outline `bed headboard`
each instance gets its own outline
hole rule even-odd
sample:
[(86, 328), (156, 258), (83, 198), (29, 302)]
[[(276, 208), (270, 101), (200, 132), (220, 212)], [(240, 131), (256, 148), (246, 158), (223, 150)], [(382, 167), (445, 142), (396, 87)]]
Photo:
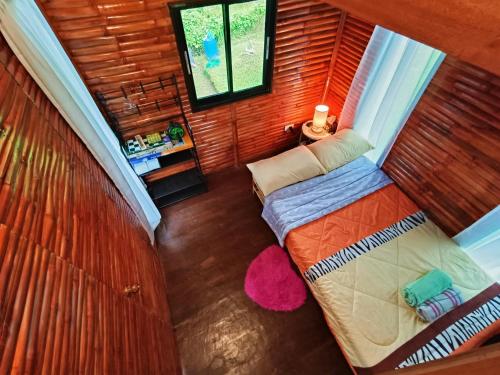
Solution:
[(382, 168), (448, 235), (454, 235), (471, 224), (500, 203), (500, 78), (486, 71), (453, 58), (447, 57), (431, 82), (398, 138)]

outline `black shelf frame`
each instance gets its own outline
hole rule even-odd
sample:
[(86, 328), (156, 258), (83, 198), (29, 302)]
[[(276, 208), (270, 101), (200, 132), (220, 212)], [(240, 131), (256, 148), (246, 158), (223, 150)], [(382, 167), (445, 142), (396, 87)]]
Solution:
[[(193, 144), (192, 148), (178, 151), (159, 157), (160, 168), (148, 172), (138, 176), (146, 187), (148, 192), (158, 208), (168, 206), (203, 192), (207, 191), (206, 180), (201, 168), (192, 129), (186, 116), (176, 75), (172, 74), (168, 77), (159, 77), (153, 80), (139, 82), (133, 85), (120, 86), (120, 91), (96, 92), (95, 96), (108, 121), (109, 125), (121, 143), (123, 154), (127, 157), (125, 140), (119, 130), (136, 130), (139, 135), (141, 129), (163, 122), (166, 126), (169, 121), (181, 119)], [(190, 160), (194, 160), (195, 168), (190, 169), (149, 182), (144, 179), (164, 168)], [(159, 93), (167, 90), (173, 92), (170, 97), (148, 101), (147, 95), (153, 93)], [(129, 101), (130, 109), (112, 110), (113, 101), (119, 103), (131, 99), (136, 100), (135, 104)], [(168, 116), (142, 121), (139, 117), (135, 122), (133, 118), (168, 111)], [(122, 121), (130, 121), (132, 125), (128, 126), (120, 126)]]

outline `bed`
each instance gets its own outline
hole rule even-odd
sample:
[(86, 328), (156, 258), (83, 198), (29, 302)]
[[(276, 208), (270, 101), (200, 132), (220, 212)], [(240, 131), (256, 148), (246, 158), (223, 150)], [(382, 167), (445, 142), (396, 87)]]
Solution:
[[(281, 245), (285, 245), (323, 311), (326, 321), (353, 370), (360, 374), (377, 372), (405, 367), (465, 351), (480, 344), (490, 337), (500, 332), (500, 286), (491, 279), (406, 196), (385, 174), (365, 157), (361, 157), (329, 173), (278, 190), (265, 197), (263, 217), (274, 232)], [(449, 274), (464, 297), (465, 303), (431, 323), (421, 321), (400, 295), (400, 288), (435, 268), (440, 268)]]

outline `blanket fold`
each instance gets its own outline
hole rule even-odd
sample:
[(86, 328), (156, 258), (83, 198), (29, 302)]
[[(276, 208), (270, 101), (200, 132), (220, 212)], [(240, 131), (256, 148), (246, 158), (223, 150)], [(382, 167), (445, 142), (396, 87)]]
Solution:
[(372, 193), (391, 183), (393, 181), (373, 163), (366, 158), (362, 156), (349, 163), (326, 174), (278, 190), (266, 196), (262, 216), (276, 235), (280, 245), (283, 246), (285, 238), (290, 231), (348, 205), (363, 197)]
[(451, 277), (446, 273), (438, 269), (434, 269), (418, 279), (408, 284), (403, 288), (402, 293), (405, 300), (408, 305), (414, 307), (421, 304), (427, 300), (438, 295), (447, 289), (451, 288), (453, 283)]
[(417, 306), (416, 311), (418, 316), (423, 320), (427, 322), (431, 322), (455, 308), (463, 303), (463, 299), (461, 291), (453, 287), (448, 289), (447, 289), (440, 294), (427, 300), (421, 304)]

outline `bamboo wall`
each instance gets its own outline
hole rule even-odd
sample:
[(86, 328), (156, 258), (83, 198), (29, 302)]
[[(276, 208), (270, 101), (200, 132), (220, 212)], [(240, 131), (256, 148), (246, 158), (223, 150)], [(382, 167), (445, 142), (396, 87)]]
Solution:
[(467, 227), (500, 203), (500, 77), (451, 57), (447, 57), (434, 77), (408, 121), (384, 164), (383, 168), (414, 201), (427, 212), (449, 235), (453, 235)]
[(498, 40), (500, 20), (500, 2), (488, 0), (463, 1), (452, 1), (421, 0), (415, 1), (390, 0), (378, 1), (356, 0), (324, 0), (325, 2), (358, 16), (372, 24), (378, 25), (445, 52), (450, 56), (482, 68), (496, 75), (500, 75), (500, 65), (497, 60), (500, 55), (500, 44)]
[[(295, 136), (284, 133), (284, 125), (291, 123), (299, 124), (311, 118), (316, 104), (320, 102), (328, 73), (341, 13), (338, 9), (317, 0), (278, 0), (277, 28), (273, 88), (273, 93), (196, 113), (190, 111), (185, 88), (182, 82), (183, 99), (194, 133), (203, 169), (207, 172), (223, 169), (278, 151), (295, 142)], [(166, 0), (126, 0), (120, 1), (98, 0), (38, 0), (40, 6), (85, 80), (91, 92), (119, 89), (119, 85), (129, 83), (135, 80), (153, 78), (174, 73), (183, 81), (182, 72)], [(371, 28), (349, 16), (348, 28), (347, 38), (354, 38), (353, 42), (345, 42), (338, 67), (354, 69), (358, 62), (357, 57), (362, 44), (355, 38), (364, 38)], [(335, 92), (336, 103), (342, 102), (347, 90), (341, 91), (340, 77), (346, 75), (342, 71), (338, 76), (339, 85)], [(346, 79), (342, 77), (342, 84), (347, 85)], [(356, 58), (350, 63), (351, 56)]]
[[(160, 262), (137, 218), (99, 165), (19, 62), (0, 35), (0, 236), (0, 373), (32, 373), (36, 370), (45, 373), (173, 373), (177, 369), (174, 339), (167, 305), (164, 278)], [(123, 292), (125, 286), (140, 284), (140, 292), (127, 298)]]
[(334, 113), (338, 116), (341, 112), (355, 74), (368, 43), (373, 32), (374, 26), (360, 19), (348, 14), (342, 29), (342, 34), (340, 41), (339, 49), (334, 61), (332, 62), (334, 65), (331, 71), (327, 95), (327, 102)]

